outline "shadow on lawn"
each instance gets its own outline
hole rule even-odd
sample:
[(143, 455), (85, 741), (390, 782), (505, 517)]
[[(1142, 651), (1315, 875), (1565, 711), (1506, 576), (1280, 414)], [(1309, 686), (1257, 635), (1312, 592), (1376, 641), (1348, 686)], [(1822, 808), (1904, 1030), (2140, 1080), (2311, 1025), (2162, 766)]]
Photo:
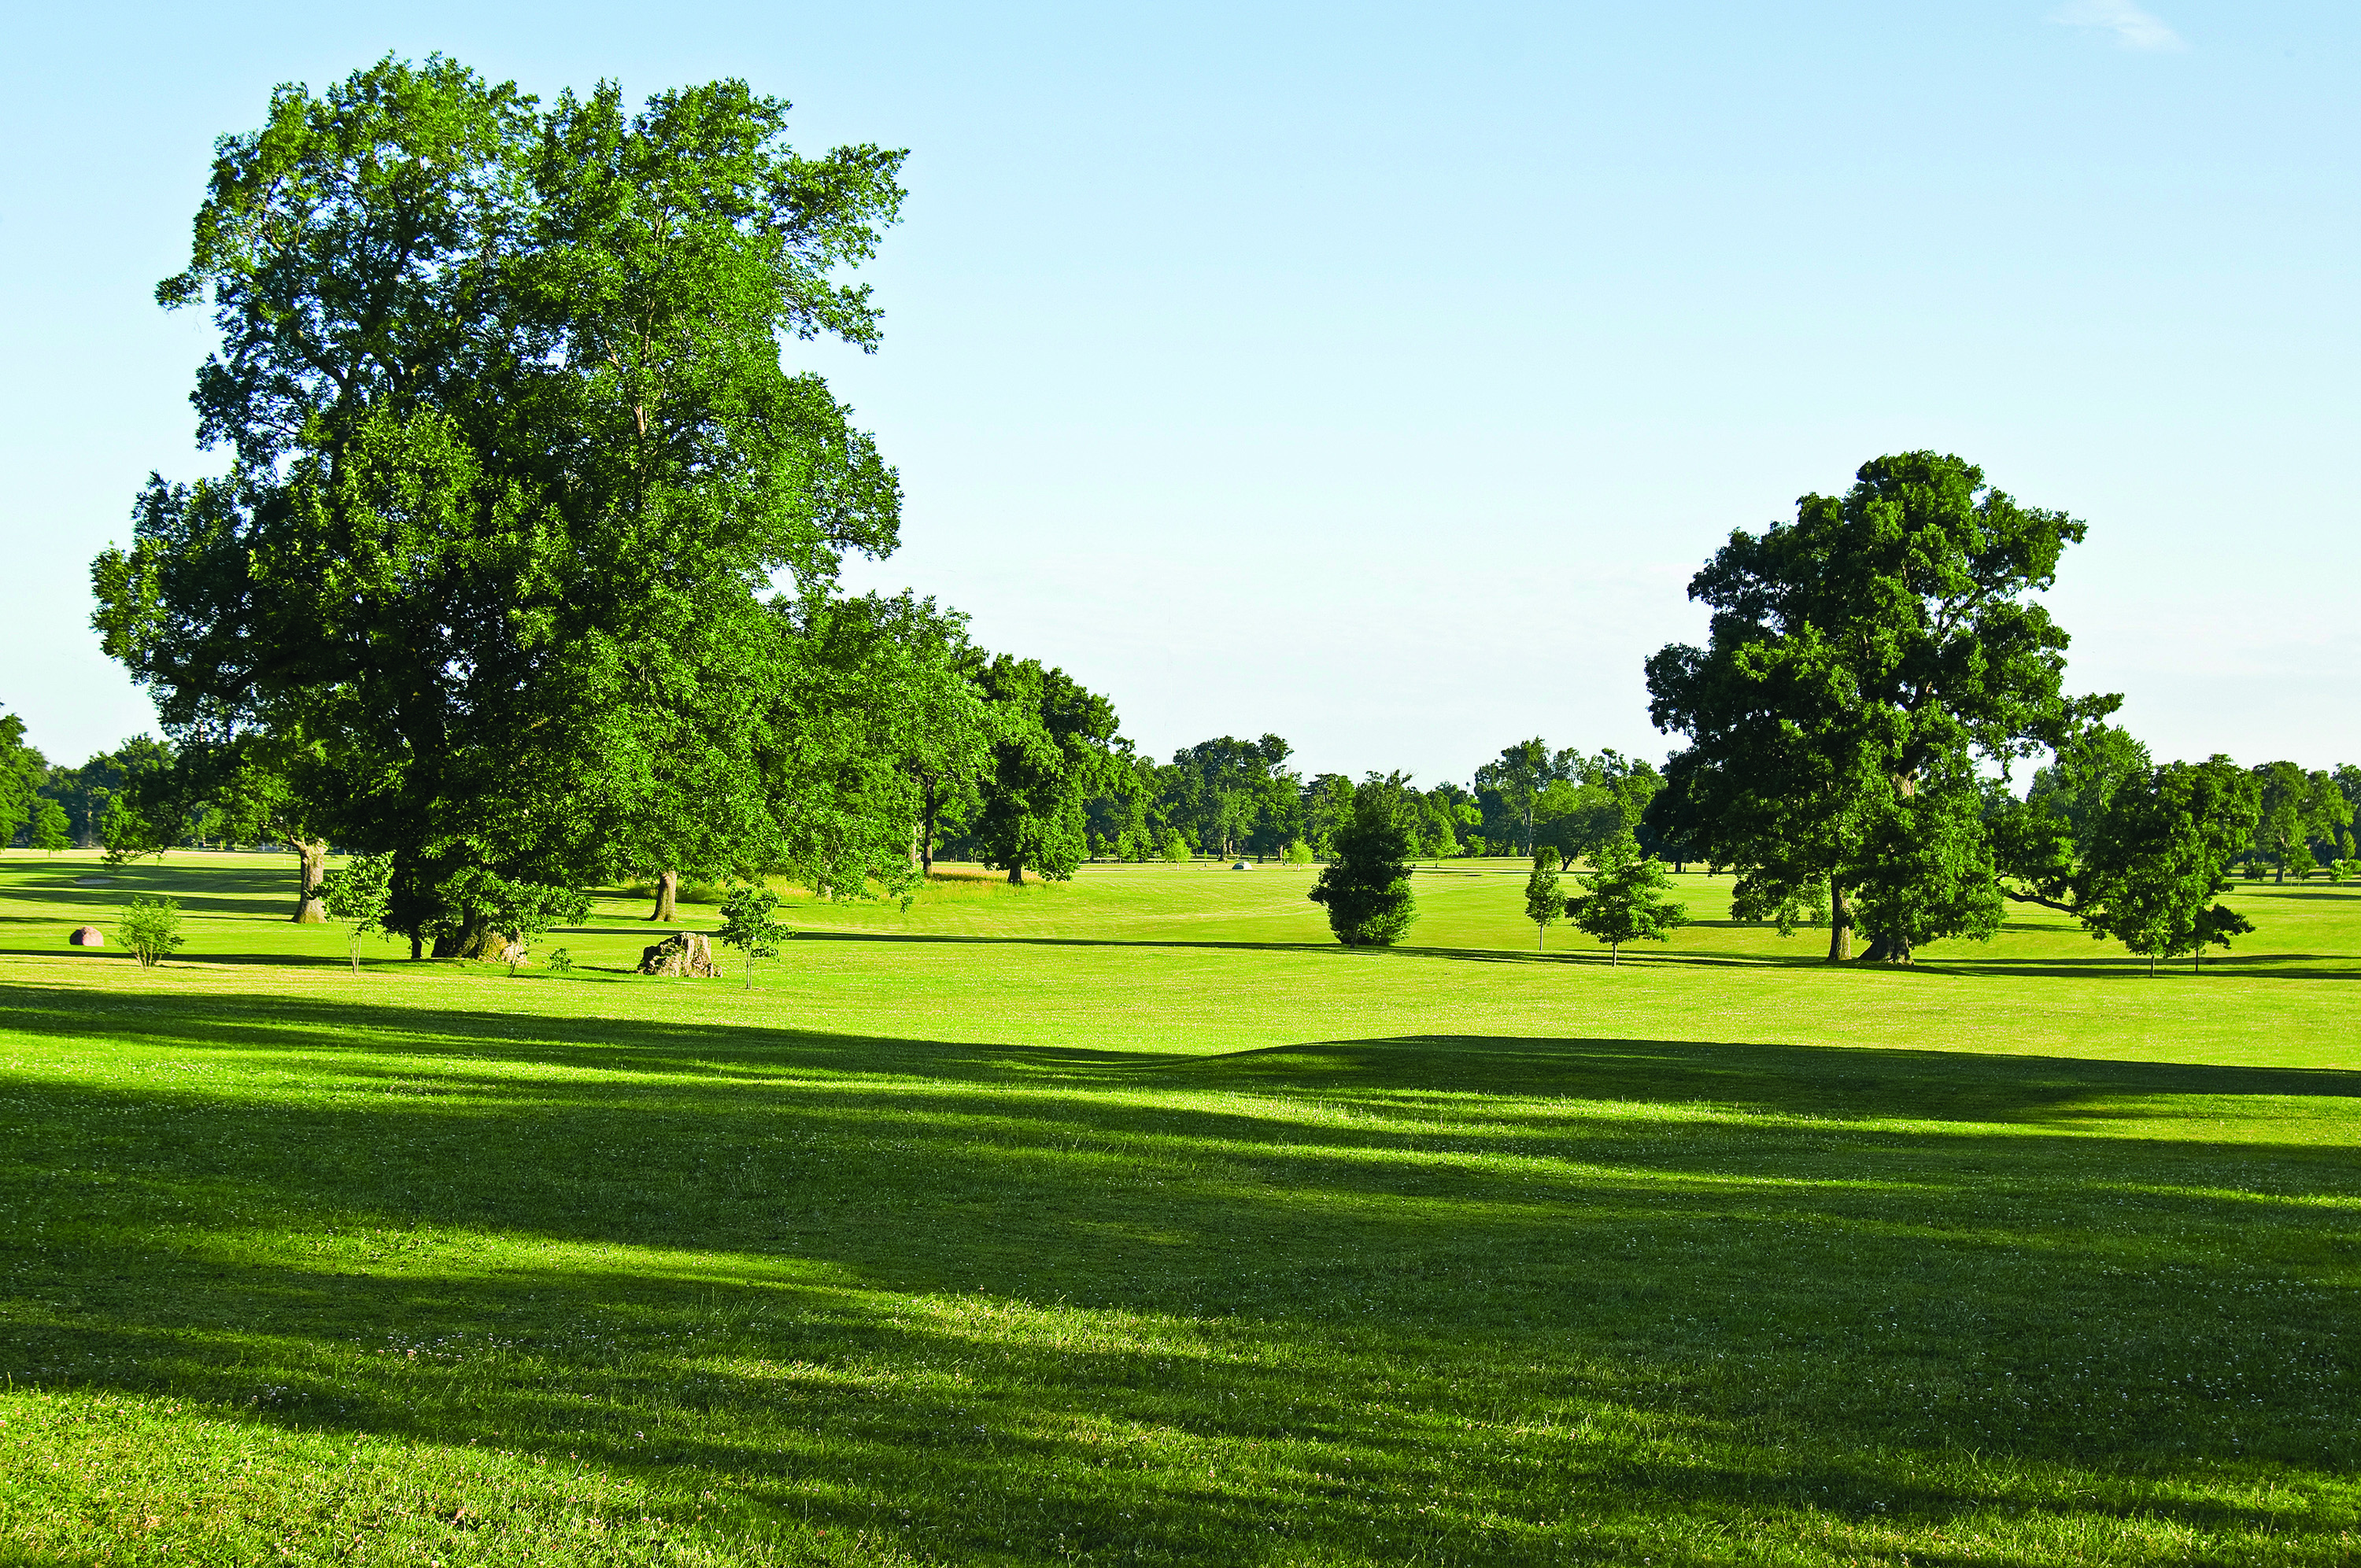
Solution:
[[(1550, 1519), (1638, 1532), (1687, 1514), (1779, 1534), (1817, 1514), (1903, 1525), (2055, 1503), (2061, 1467), (2093, 1517), (2134, 1510), (2209, 1530), (2288, 1522), (2184, 1467), (2238, 1460), (2350, 1469), (2350, 1301), (2290, 1279), (2318, 1267), (2335, 1210), (2280, 1199), (2355, 1194), (2350, 1147), (2093, 1139), (2056, 1131), (2167, 1096), (2345, 1110), (2361, 1074), (1675, 1041), (1427, 1037), (1327, 1042), (1188, 1061), (1114, 1050), (884, 1040), (693, 1022), (588, 1020), (256, 997), (103, 994), (3, 987), (0, 1012), (16, 1032), (131, 1039), (189, 1055), (282, 1053), (307, 1098), (226, 1097), (202, 1073), (134, 1090), (19, 1072), (6, 1080), (8, 1206), (38, 1223), (0, 1244), (14, 1327), (0, 1359), (18, 1380), (178, 1393), (278, 1422), (570, 1452), (692, 1494), (716, 1474), (746, 1479), (756, 1502), (955, 1557), (1082, 1551), (1235, 1562), (1301, 1553), (1551, 1560)], [(1873, 1116), (1976, 1128), (1863, 1126)]]

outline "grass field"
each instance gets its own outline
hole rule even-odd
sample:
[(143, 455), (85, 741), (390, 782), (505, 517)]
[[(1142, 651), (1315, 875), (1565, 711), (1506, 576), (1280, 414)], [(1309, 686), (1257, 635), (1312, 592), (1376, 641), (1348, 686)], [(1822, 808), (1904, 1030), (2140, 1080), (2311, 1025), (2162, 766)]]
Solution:
[[(0, 867), (0, 1562), (482, 1563), (2330, 1563), (2361, 1562), (2360, 891), (2252, 884), (2233, 896), (2261, 927), (2229, 959), (2157, 976), (2046, 915), (1899, 971), (1817, 965), (1825, 937), (1729, 925), (1725, 884), (1682, 878), (1700, 925), (1618, 967), (1563, 928), (1536, 955), (1515, 868), (1422, 871), (1411, 948), (1349, 952), (1329, 944), (1303, 869), (1093, 868), (1067, 886), (938, 883), (911, 909), (796, 904), (802, 933), (753, 985), (632, 977), (645, 906), (601, 900), (568, 975), (407, 961), (373, 941), (351, 975), (340, 930), (291, 926), (291, 861), (182, 855), (126, 869), (9, 851)], [(64, 940), (146, 888), (183, 899), (191, 944), (157, 971)]]

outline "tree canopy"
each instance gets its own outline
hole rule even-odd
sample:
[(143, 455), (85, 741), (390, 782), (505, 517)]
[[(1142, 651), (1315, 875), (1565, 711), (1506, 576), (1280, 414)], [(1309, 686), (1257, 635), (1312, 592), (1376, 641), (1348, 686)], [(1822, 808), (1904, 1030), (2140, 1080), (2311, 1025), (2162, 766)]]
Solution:
[[(390, 924), (447, 952), (485, 952), (493, 940), (486, 914), (461, 896), (476, 872), (505, 883), (566, 886), (737, 832), (775, 800), (779, 714), (762, 700), (799, 623), (763, 602), (775, 577), (824, 595), (845, 550), (883, 554), (895, 543), (898, 482), (818, 377), (783, 365), (780, 342), (826, 334), (872, 347), (878, 316), (865, 289), (840, 282), (898, 214), (900, 154), (864, 145), (807, 159), (785, 143), (786, 104), (730, 81), (658, 93), (634, 114), (613, 83), (545, 105), (438, 56), (419, 66), (388, 59), (321, 93), (281, 87), (260, 130), (223, 139), (186, 269), (158, 288), (166, 306), (210, 304), (221, 345), (196, 378), (199, 438), (234, 450), (227, 476), (184, 485), (152, 479), (137, 507), (133, 547), (103, 554), (93, 567), (104, 645), (155, 695), (167, 730), (186, 752), (269, 739), (306, 820), (346, 846), (392, 856)], [(663, 809), (694, 797), (736, 817), (722, 829)]]
[(1831, 959), (1848, 958), (1856, 925), (1872, 936), (1870, 956), (1906, 962), (1914, 948), (1941, 938), (1989, 936), (2001, 908), (1976, 764), (2008, 762), (2066, 743), (2080, 726), (2114, 710), (2116, 697), (2069, 697), (2062, 689), (2067, 635), (2031, 596), (2052, 586), (2063, 550), (2084, 537), (2086, 525), (2062, 513), (2021, 506), (1960, 457), (1917, 451), (1871, 460), (1842, 496), (1804, 496), (1793, 519), (1758, 535), (1740, 530), (1692, 580), (1689, 595), (1714, 610), (1707, 646), (1669, 645), (1646, 662), (1653, 721), (1687, 737), (1646, 817), (1650, 828), (1739, 873), (1735, 905), (1741, 918), (1779, 918), (1828, 894)]

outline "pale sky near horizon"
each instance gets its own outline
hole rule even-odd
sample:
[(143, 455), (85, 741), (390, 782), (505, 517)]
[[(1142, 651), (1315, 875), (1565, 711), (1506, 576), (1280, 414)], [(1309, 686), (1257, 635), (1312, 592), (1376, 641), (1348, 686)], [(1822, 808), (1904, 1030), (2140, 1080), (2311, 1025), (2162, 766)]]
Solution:
[(1115, 699), (1127, 734), (1153, 756), (1216, 734), (1284, 734), (1305, 770), (1460, 778), (1518, 737), (1660, 757), (1677, 741), (1647, 724), (1642, 660), (1703, 632), (1685, 582), (1733, 527), (1760, 528), (1877, 453), (1927, 446), (1968, 455), (2017, 498), (2089, 521), (2050, 603), (2073, 639), (2070, 685), (2125, 694), (2122, 720), (2159, 755), (2361, 762), (2361, 714), (2344, 699), (2361, 637), (2344, 601), (2361, 563), (2354, 494), (2358, 8), (2323, 4), (1994, 0), (1983, 4), (1193, 7), (1120, 16), (1106, 8), (424, 4), (45, 8), (19, 18), (0, 76), (12, 159), (0, 177), (0, 452), (12, 479), (0, 508), (0, 699), (53, 759), (73, 762), (154, 720), (88, 630), (87, 561), (128, 532), (129, 500), (150, 469), (179, 478), (219, 466), (194, 448), (186, 390), (211, 338), (202, 313), (159, 312), (151, 287), (182, 263), (214, 136), (257, 125), (275, 82), (324, 84), (384, 54), (444, 53), (544, 95), (613, 76), (631, 93), (729, 74), (796, 102), (798, 147), (865, 140), (910, 148), (906, 218), (868, 273), (888, 314), (880, 354), (797, 347), (873, 428), (906, 485), (902, 550), (847, 573), (851, 587), (914, 587), (970, 612), (980, 642), (1054, 662)]

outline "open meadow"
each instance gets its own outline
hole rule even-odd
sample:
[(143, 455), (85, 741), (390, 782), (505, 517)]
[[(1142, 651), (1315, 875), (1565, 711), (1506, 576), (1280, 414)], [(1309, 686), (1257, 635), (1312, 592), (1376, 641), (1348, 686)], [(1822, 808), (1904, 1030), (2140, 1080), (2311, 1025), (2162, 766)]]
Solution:
[[(752, 983), (638, 978), (646, 904), (604, 896), (586, 928), (555, 934), (575, 970), (423, 962), (371, 938), (352, 974), (342, 927), (291, 926), (291, 857), (181, 854), (113, 869), (89, 855), (0, 854), (0, 1560), (12, 1563), (2348, 1563), (2361, 1559), (2361, 890), (2246, 883), (2228, 898), (2260, 927), (2229, 956), (2158, 973), (2037, 910), (1989, 945), (1938, 943), (1910, 970), (1820, 965), (1826, 935), (1730, 925), (1725, 882), (1678, 878), (1698, 924), (1621, 963), (1561, 926), (1536, 954), (1517, 864), (1455, 861), (1416, 875), (1421, 917), (1400, 949), (1334, 947), (1300, 868), (1091, 867), (1065, 886), (951, 874), (907, 907), (789, 902), (797, 936)], [(189, 945), (149, 972), (121, 953), (110, 922), (139, 890), (181, 899)], [(65, 945), (84, 920), (111, 929), (102, 952)]]

